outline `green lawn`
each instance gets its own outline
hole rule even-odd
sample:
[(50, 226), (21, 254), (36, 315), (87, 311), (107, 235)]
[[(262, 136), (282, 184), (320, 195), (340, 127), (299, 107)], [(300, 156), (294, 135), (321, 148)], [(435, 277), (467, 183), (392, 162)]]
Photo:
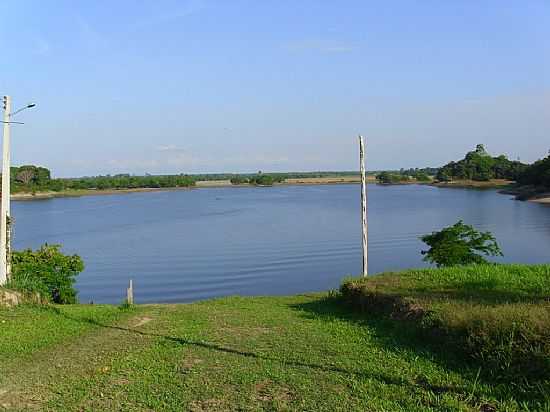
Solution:
[(337, 299), (319, 294), (289, 297), (227, 298), (185, 305), (141, 305), (129, 310), (121, 310), (115, 307), (82, 305), (42, 307), (23, 307), (0, 311), (0, 407), (10, 410), (169, 411), (285, 410), (314, 411), (503, 411), (550, 410), (542, 395), (526, 397), (516, 391), (514, 385), (488, 382), (478, 377), (478, 367), (465, 364), (460, 356), (425, 344), (414, 330), (382, 315), (369, 315), (352, 312)]

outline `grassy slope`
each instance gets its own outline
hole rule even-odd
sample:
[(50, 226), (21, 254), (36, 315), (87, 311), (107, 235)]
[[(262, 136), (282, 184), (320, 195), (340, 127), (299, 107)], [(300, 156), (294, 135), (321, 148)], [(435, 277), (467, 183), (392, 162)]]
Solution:
[(506, 381), (514, 380), (518, 382), (518, 389), (535, 396), (543, 391), (550, 392), (550, 299), (550, 265), (529, 266), (525, 265), (478, 266), (438, 269), (414, 270), (402, 273), (390, 273), (366, 279), (362, 278), (346, 280), (340, 289), (347, 300), (368, 312), (406, 320), (408, 325), (415, 328), (426, 338), (445, 345), (449, 349), (466, 354), (480, 365), (482, 372), (493, 380)]
[[(520, 410), (522, 399), (514, 399), (514, 386), (490, 384), (476, 379), (477, 369), (463, 364), (450, 353), (444, 355), (427, 347), (413, 331), (399, 323), (379, 316), (366, 316), (349, 312), (337, 300), (320, 295), (290, 297), (228, 298), (187, 305), (143, 305), (126, 312), (110, 306), (21, 307), (11, 310), (0, 310), (0, 406), (9, 409), (76, 410), (172, 410), (215, 411), (219, 410), (466, 411)], [(525, 406), (537, 411), (536, 401), (532, 401)]]

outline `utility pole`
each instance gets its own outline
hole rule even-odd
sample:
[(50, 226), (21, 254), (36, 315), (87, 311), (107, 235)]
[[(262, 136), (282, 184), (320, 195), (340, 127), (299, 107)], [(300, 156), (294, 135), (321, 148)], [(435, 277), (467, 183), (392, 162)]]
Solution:
[(367, 188), (366, 183), (365, 160), (365, 146), (363, 137), (359, 134), (360, 169), (361, 179), (361, 216), (362, 238), (362, 250), (363, 254), (362, 271), (363, 276), (368, 276), (368, 236), (367, 213)]
[(0, 206), (0, 286), (5, 284), (11, 273), (11, 260), (10, 256), (11, 248), (10, 194), (11, 194), (10, 184), (11, 178), (10, 149), (10, 127), (11, 123), (18, 124), (24, 123), (12, 121), (12, 118), (21, 111), (34, 107), (35, 103), (30, 103), (13, 112), (11, 110), (11, 96), (3, 96), (3, 150), (2, 173), (1, 203)]
[(0, 210), (0, 285), (5, 284), (10, 274), (11, 265), (9, 264), (8, 223), (10, 212), (10, 130), (11, 96), (3, 96), (4, 113), (3, 118), (3, 150), (2, 173), (1, 205)]

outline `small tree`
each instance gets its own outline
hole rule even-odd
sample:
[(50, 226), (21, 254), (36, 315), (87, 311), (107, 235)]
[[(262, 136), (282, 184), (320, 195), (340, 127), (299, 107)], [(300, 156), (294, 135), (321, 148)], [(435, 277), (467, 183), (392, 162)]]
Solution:
[(37, 251), (29, 249), (13, 252), (12, 257), (12, 273), (7, 287), (25, 290), (31, 292), (39, 292), (45, 299), (50, 299), (55, 303), (77, 303), (77, 292), (74, 286), (76, 276), (85, 269), (82, 259), (77, 255), (66, 255), (60, 252), (60, 245), (42, 245)]
[(461, 220), (452, 226), (444, 228), (440, 231), (421, 237), (421, 240), (428, 245), (431, 249), (420, 252), (425, 256), (424, 261), (435, 263), (438, 267), (447, 266), (487, 263), (487, 260), (480, 254), (496, 256), (502, 256), (502, 252), (493, 235), (489, 232), (480, 232), (471, 226), (465, 224)]

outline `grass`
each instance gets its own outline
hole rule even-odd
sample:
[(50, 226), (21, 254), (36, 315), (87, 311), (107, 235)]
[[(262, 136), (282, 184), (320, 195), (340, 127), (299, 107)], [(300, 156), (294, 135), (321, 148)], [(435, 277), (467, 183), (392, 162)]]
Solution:
[(522, 394), (513, 384), (490, 382), (481, 377), (477, 366), (464, 363), (461, 357), (425, 344), (414, 328), (404, 327), (402, 322), (377, 314), (367, 315), (348, 310), (337, 297), (325, 293), (286, 297), (226, 298), (184, 305), (139, 305), (128, 308), (96, 305), (44, 306), (22, 306), (0, 312), (0, 407), (8, 410), (99, 411), (123, 410), (188, 411), (265, 410), (331, 411), (550, 411), (549, 401), (542, 395)]
[(397, 319), (413, 328), (426, 339), (465, 355), (472, 364), (478, 364), (485, 378), (500, 382), (516, 382), (519, 390), (534, 396), (542, 390), (550, 392), (550, 283), (550, 265), (482, 265), (475, 266), (440, 269), (413, 270), (401, 273), (390, 273), (366, 279), (349, 279), (343, 283), (341, 290), (346, 300), (362, 310)]

